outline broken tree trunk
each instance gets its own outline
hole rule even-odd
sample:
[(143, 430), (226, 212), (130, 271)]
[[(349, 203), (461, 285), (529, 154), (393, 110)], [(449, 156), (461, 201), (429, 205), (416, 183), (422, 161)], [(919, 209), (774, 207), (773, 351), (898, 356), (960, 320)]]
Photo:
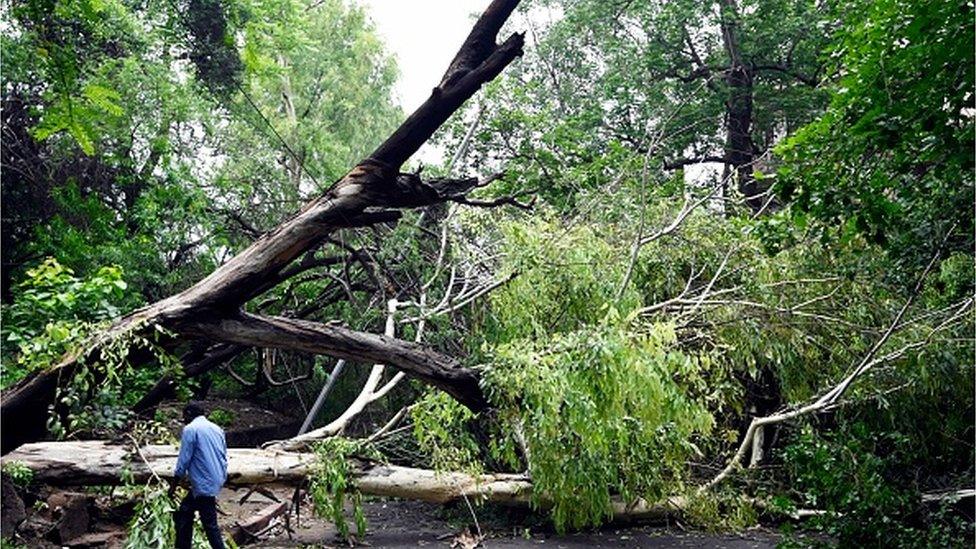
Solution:
[[(155, 476), (171, 479), (178, 453), (177, 447), (170, 445), (151, 445), (142, 447), (138, 453), (128, 447), (103, 441), (66, 441), (25, 444), (2, 458), (3, 463), (18, 462), (32, 469), (34, 482), (57, 486), (112, 485), (121, 484), (123, 472), (128, 472), (134, 482), (144, 482)], [(513, 505), (529, 505), (532, 497), (532, 483), (525, 475), (500, 473), (476, 475), (458, 472), (439, 472), (430, 470), (355, 461), (352, 468), (353, 483), (363, 494), (444, 503), (466, 498)], [(228, 477), (226, 485), (230, 487), (252, 487), (258, 485), (301, 485), (315, 469), (315, 454), (255, 449), (234, 448), (228, 450)], [(683, 497), (671, 497), (662, 502), (652, 503), (642, 500), (628, 503), (618, 499), (611, 502), (614, 518), (622, 520), (653, 520), (681, 510), (687, 503)]]
[[(497, 36), (519, 0), (494, 0), (480, 17), (431, 96), (366, 159), (330, 187), (326, 193), (305, 205), (297, 214), (260, 238), (198, 283), (184, 291), (118, 319), (111, 328), (88, 343), (79, 353), (64, 357), (60, 363), (34, 373), (4, 392), (0, 400), (0, 420), (5, 426), (2, 435), (3, 452), (44, 434), (48, 406), (53, 404), (59, 386), (71, 380), (80, 360), (97, 358), (97, 350), (125, 334), (161, 326), (181, 337), (195, 335), (247, 346), (268, 346), (331, 354), (339, 358), (388, 364), (440, 387), (472, 409), (482, 409), (486, 402), (475, 371), (459, 367), (456, 361), (421, 346), (390, 338), (294, 320), (265, 318), (242, 314), (242, 307), (249, 300), (273, 287), (280, 280), (278, 274), (296, 259), (340, 228), (395, 221), (400, 215), (395, 209), (420, 207), (461, 198), (479, 183), (474, 178), (423, 181), (418, 175), (399, 173), (402, 166), (464, 102), (522, 53), (523, 35), (515, 33), (498, 45)], [(268, 336), (283, 335), (289, 346), (272, 339)]]

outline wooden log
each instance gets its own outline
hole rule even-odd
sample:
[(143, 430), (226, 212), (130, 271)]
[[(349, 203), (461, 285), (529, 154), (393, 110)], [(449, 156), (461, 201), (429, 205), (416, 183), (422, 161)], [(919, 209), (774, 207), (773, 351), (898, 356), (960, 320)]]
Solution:
[[(124, 470), (137, 482), (145, 482), (155, 475), (161, 478), (171, 478), (179, 450), (173, 445), (148, 445), (133, 453), (128, 447), (104, 441), (65, 441), (26, 444), (0, 459), (0, 463), (15, 461), (31, 468), (36, 482), (57, 486), (112, 485), (121, 483)], [(441, 472), (424, 469), (353, 461), (352, 470), (353, 483), (363, 494), (444, 503), (467, 498), (473, 500), (527, 507), (532, 500), (532, 483), (526, 475), (501, 473), (476, 475), (460, 472)], [(315, 467), (315, 454), (244, 448), (228, 449), (228, 487), (251, 487), (257, 485), (297, 485), (305, 482)], [(684, 508), (687, 500), (677, 495), (660, 502), (611, 500), (612, 515), (618, 520), (653, 520), (662, 518)]]

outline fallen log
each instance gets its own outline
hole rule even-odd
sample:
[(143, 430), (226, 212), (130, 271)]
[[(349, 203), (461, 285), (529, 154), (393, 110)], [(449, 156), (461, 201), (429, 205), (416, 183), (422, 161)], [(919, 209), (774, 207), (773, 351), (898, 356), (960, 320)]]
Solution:
[[(124, 471), (134, 482), (144, 482), (153, 477), (171, 478), (179, 450), (174, 445), (147, 445), (136, 452), (129, 447), (104, 441), (63, 441), (25, 444), (0, 459), (0, 463), (18, 462), (33, 470), (35, 482), (57, 486), (102, 485), (121, 484)], [(442, 503), (466, 499), (516, 506), (528, 506), (532, 499), (532, 483), (525, 474), (494, 473), (477, 475), (460, 472), (444, 472), (353, 460), (351, 472), (355, 486), (362, 494)], [(233, 448), (228, 450), (228, 487), (252, 487), (258, 485), (298, 485), (305, 482), (314, 469), (316, 456), (312, 454), (248, 448)], [(679, 511), (687, 505), (685, 497), (673, 496), (659, 502), (650, 502), (640, 499), (630, 503), (615, 498), (611, 503), (614, 519), (632, 521), (660, 519)]]

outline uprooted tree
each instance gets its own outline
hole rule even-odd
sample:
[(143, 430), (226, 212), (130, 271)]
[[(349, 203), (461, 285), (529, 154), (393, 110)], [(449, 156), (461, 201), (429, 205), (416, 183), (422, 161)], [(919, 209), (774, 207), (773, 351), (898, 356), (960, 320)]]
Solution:
[(44, 433), (45, 417), (59, 385), (69, 379), (80, 361), (121, 336), (159, 326), (182, 338), (205, 338), (214, 342), (305, 351), (348, 359), (388, 364), (442, 389), (473, 410), (482, 410), (487, 404), (476, 372), (460, 365), (457, 360), (417, 344), (331, 325), (287, 318), (269, 318), (244, 312), (245, 303), (273, 287), (279, 274), (304, 253), (318, 245), (337, 229), (395, 221), (401, 215), (396, 209), (421, 207), (448, 201), (458, 201), (479, 184), (476, 178), (422, 180), (419, 174), (401, 173), (400, 168), (462, 104), (486, 83), (493, 79), (522, 52), (523, 36), (517, 33), (496, 44), (498, 33), (519, 1), (495, 0), (482, 14), (429, 98), (369, 156), (331, 186), (325, 194), (305, 205), (296, 215), (262, 237), (200, 282), (180, 293), (126, 315), (76, 353), (49, 368), (32, 374), (3, 394), (0, 409), (4, 423), (3, 446), (5, 451)]
[[(971, 28), (952, 23), (959, 13), (938, 3), (880, 4), (838, 14), (792, 0), (695, 4), (647, 0), (623, 3), (556, 1), (566, 15), (534, 41), (518, 71), (500, 72), (521, 50), (517, 34), (496, 46), (495, 37), (516, 3), (496, 1), (482, 17), (431, 98), (370, 156), (286, 223), (268, 232), (281, 216), (261, 200), (207, 202), (207, 224), (226, 218), (246, 249), (195, 286), (124, 317), (56, 366), (33, 374), (3, 395), (4, 450), (42, 435), (46, 415), (57, 438), (117, 438), (128, 407), (148, 411), (183, 383), (170, 358), (178, 352), (187, 378), (219, 368), (214, 393), (281, 396), (288, 390), (301, 405), (325, 366), (307, 355), (340, 357), (298, 435), (255, 450), (232, 450), (233, 484), (316, 484), (316, 464), (342, 472), (362, 492), (442, 501), (464, 496), (547, 507), (557, 528), (598, 525), (613, 517), (686, 506), (710, 524), (744, 525), (778, 499), (780, 512), (814, 506), (814, 515), (838, 517), (857, 533), (841, 543), (869, 546), (890, 538), (890, 524), (903, 523), (902, 540), (939, 532), (917, 509), (930, 492), (966, 485), (972, 450), (956, 443), (971, 432), (972, 219), (971, 204), (971, 133), (966, 74), (952, 62), (971, 50)], [(3, 459), (27, 465), (37, 481), (56, 484), (121, 482), (125, 471), (150, 482), (167, 474), (174, 448), (159, 438), (24, 443)], [(303, 157), (320, 142), (292, 132), (302, 77), (279, 69), (291, 61), (281, 55), (270, 77), (251, 90), (282, 117), (285, 137), (298, 146), (282, 159), (277, 150), (229, 173), (250, 178), (260, 165), (280, 161), (289, 192), (303, 189)], [(454, 154), (445, 172), (517, 173), (512, 179), (426, 179), (404, 172), (404, 160), (441, 125)], [(305, 432), (346, 362), (371, 365), (346, 408), (324, 426)], [(842, 65), (819, 70), (823, 44), (838, 17), (844, 20)], [(196, 246), (202, 257), (223, 244), (198, 244), (200, 218), (180, 232), (174, 265)], [(674, 164), (691, 165), (720, 152), (725, 174), (677, 175)], [(25, 306), (18, 314), (36, 328), (58, 313), (56, 297), (45, 315)], [(917, 79), (922, 58), (946, 60), (935, 79)], [(100, 375), (111, 383), (76, 415), (75, 398), (91, 396)], [(450, 116), (479, 86), (493, 79), (474, 108)], [(20, 351), (37, 359), (16, 370), (19, 375), (58, 358)], [(96, 289), (122, 282), (117, 268), (92, 284)], [(540, 205), (528, 216), (519, 197), (538, 193)], [(902, 25), (906, 12), (943, 30)], [(419, 398), (407, 375), (434, 387)], [(134, 430), (159, 428), (158, 421), (141, 419)], [(376, 451), (390, 465), (358, 460)], [(899, 116), (876, 119), (878, 103)], [(329, 319), (360, 323), (357, 331)], [(892, 29), (865, 37), (861, 30)]]

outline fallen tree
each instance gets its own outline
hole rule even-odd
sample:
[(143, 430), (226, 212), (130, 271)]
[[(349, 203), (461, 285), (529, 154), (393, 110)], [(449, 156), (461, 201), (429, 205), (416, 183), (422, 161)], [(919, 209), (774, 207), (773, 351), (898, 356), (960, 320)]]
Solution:
[(306, 204), (297, 214), (260, 238), (198, 283), (184, 291), (133, 312), (115, 321), (111, 327), (57, 364), (33, 373), (0, 396), (0, 419), (5, 425), (1, 447), (4, 452), (44, 435), (48, 407), (54, 403), (58, 388), (69, 382), (82, 361), (96, 359), (98, 350), (130, 334), (161, 326), (181, 339), (198, 338), (247, 346), (265, 346), (329, 354), (337, 357), (390, 365), (441, 388), (475, 411), (487, 406), (478, 383), (478, 372), (461, 367), (455, 359), (419, 345), (335, 326), (285, 318), (270, 318), (243, 313), (244, 304), (281, 282), (280, 273), (339, 229), (397, 221), (401, 215), (398, 209), (422, 207), (448, 201), (464, 202), (465, 194), (480, 184), (476, 178), (423, 180), (418, 174), (400, 173), (400, 168), (464, 102), (522, 53), (524, 38), (519, 32), (496, 44), (498, 34), (519, 0), (494, 0), (480, 17), (429, 98), (367, 158), (354, 167), (321, 196)]
[[(129, 446), (103, 441), (65, 441), (26, 444), (0, 459), (3, 464), (15, 462), (32, 469), (34, 482), (58, 486), (114, 485), (123, 483), (123, 471), (134, 482), (145, 482), (156, 477), (163, 479), (171, 478), (178, 454), (178, 447), (171, 445), (147, 445), (136, 450)], [(532, 482), (526, 475), (499, 473), (476, 475), (461, 472), (437, 471), (354, 460), (351, 472), (354, 485), (362, 494), (445, 503), (466, 498), (501, 504), (528, 506), (532, 500)], [(263, 485), (303, 485), (315, 469), (316, 454), (245, 448), (228, 449), (228, 487), (250, 488)], [(630, 502), (615, 498), (611, 501), (613, 517), (618, 520), (649, 520), (662, 518), (685, 507), (686, 498), (675, 496), (660, 502), (650, 502), (640, 499)]]

